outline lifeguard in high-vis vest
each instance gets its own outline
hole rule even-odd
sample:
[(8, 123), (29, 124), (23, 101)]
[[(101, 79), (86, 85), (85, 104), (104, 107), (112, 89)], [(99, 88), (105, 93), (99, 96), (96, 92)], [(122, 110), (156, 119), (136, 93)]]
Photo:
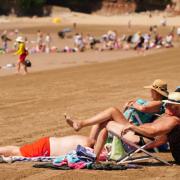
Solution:
[(17, 71), (19, 74), (21, 67), (22, 64), (24, 71), (25, 75), (27, 72), (27, 68), (25, 60), (27, 55), (28, 55), (28, 51), (26, 49), (25, 45), (25, 41), (23, 37), (19, 36), (20, 37), (17, 37), (16, 41), (18, 44), (18, 49), (15, 54), (18, 55), (19, 55), (18, 61), (17, 64)]

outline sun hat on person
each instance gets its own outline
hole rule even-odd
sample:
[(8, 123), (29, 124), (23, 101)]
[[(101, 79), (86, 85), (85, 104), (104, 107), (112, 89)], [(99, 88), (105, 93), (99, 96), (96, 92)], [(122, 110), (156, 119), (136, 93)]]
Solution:
[(180, 92), (173, 92), (168, 95), (168, 99), (167, 100), (163, 100), (163, 102), (170, 104), (180, 105)]
[(24, 42), (24, 38), (22, 36), (18, 36), (16, 39), (17, 42)]
[(175, 92), (180, 92), (180, 86), (177, 86), (175, 90)]
[(143, 88), (147, 88), (155, 90), (157, 92), (162, 95), (166, 97), (168, 97), (169, 91), (168, 93), (167, 87), (167, 83), (160, 79), (156, 79), (153, 83), (152, 85), (146, 86)]

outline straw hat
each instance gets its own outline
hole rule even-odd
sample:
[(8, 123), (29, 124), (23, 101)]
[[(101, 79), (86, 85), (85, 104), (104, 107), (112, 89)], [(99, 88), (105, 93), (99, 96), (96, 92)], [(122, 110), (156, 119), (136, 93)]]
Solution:
[(166, 97), (168, 97), (168, 93), (169, 95), (167, 88), (167, 83), (163, 81), (160, 79), (156, 79), (153, 83), (152, 85), (146, 86), (143, 88), (147, 88), (155, 90), (157, 92), (162, 95)]
[(24, 42), (24, 38), (22, 36), (18, 36), (16, 39), (17, 42)]
[(180, 86), (177, 86), (175, 90), (175, 92), (180, 92)]
[(173, 92), (171, 93), (170, 93), (167, 100), (163, 100), (163, 102), (167, 103), (172, 104), (180, 105), (180, 92)]

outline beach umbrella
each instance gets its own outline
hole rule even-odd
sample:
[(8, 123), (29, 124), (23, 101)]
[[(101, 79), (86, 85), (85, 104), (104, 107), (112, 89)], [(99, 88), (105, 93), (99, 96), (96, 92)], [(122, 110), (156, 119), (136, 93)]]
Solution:
[(59, 24), (61, 21), (61, 19), (59, 18), (53, 18), (52, 22), (56, 24)]

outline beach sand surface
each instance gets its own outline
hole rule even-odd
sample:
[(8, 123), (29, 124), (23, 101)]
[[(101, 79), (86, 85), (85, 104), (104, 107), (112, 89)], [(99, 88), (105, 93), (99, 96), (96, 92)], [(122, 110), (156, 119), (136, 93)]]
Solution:
[[(119, 51), (101, 52), (96, 52), (88, 51), (84, 53), (70, 54), (34, 54), (29, 57), (32, 61), (33, 65), (28, 75), (24, 76), (15, 74), (15, 69), (0, 69), (0, 86), (1, 90), (0, 97), (0, 128), (0, 145), (21, 145), (32, 142), (39, 138), (47, 136), (63, 136), (73, 134), (78, 134), (89, 135), (90, 127), (82, 129), (80, 132), (75, 132), (66, 124), (63, 116), (65, 112), (76, 118), (81, 119), (87, 118), (109, 107), (116, 106), (122, 109), (123, 104), (128, 100), (140, 97), (147, 99), (149, 98), (149, 90), (143, 89), (143, 86), (151, 84), (153, 80), (159, 78), (167, 81), (170, 91), (173, 91), (180, 81), (180, 66), (179, 59), (180, 53), (178, 46), (172, 49), (156, 50), (149, 52), (145, 55), (137, 55), (135, 51), (123, 52)], [(83, 170), (61, 171), (56, 171), (48, 169), (36, 169), (31, 166), (36, 163), (24, 162), (18, 162), (11, 164), (0, 164), (0, 179), (24, 179), (28, 180), (35, 179), (69, 179), (74, 180), (85, 179), (89, 180), (98, 179), (168, 179), (179, 179), (179, 166), (174, 166), (168, 167), (161, 164), (150, 161), (143, 165), (143, 169), (131, 169), (123, 171), (103, 171)], [(16, 59), (12, 54), (0, 55), (1, 66), (7, 63), (15, 63)], [(43, 31), (51, 29), (56, 42), (59, 42), (59, 46), (63, 46), (66, 43), (72, 43), (67, 39), (61, 44), (58, 39), (54, 28), (45, 27), (45, 24), (42, 29)], [(23, 32), (27, 33), (29, 37), (35, 37), (35, 33), (39, 26), (35, 26), (31, 28), (24, 28)], [(158, 155), (168, 161), (174, 161), (170, 153), (159, 153)], [(100, 26), (92, 33), (100, 34), (106, 30), (108, 26), (104, 27)], [(82, 32), (87, 32), (87, 29), (92, 29), (92, 26), (83, 26)], [(145, 29), (149, 27), (141, 27), (141, 30)], [(119, 30), (119, 33), (123, 31)]]

